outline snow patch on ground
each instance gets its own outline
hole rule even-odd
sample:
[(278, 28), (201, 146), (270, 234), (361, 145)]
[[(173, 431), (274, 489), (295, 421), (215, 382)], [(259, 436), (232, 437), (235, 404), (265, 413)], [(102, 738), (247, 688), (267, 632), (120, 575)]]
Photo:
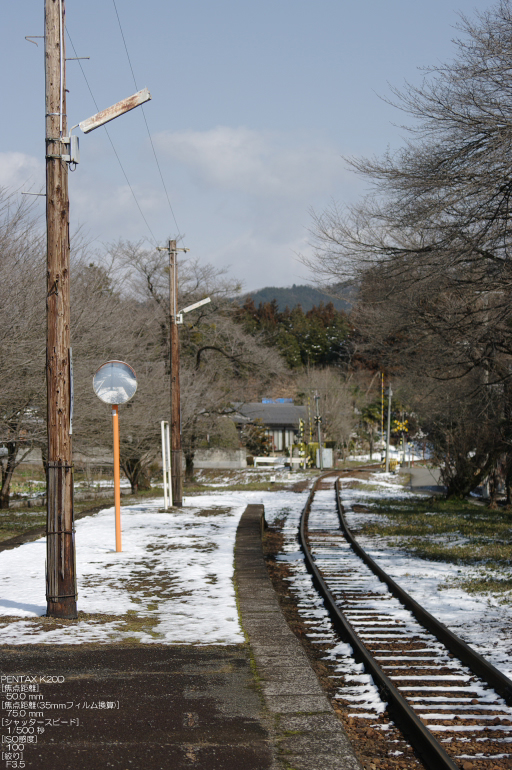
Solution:
[[(501, 605), (480, 595), (471, 595), (459, 588), (445, 587), (451, 578), (472, 574), (471, 567), (421, 559), (391, 546), (384, 541), (358, 536), (358, 541), (376, 562), (422, 605), (505, 674), (512, 679), (512, 606)], [(278, 558), (288, 562), (292, 575), (290, 586), (293, 593), (297, 596), (301, 613), (309, 626), (310, 641), (331, 641), (333, 648), (327, 656), (336, 663), (336, 671), (345, 681), (335, 697), (349, 700), (367, 712), (367, 717), (381, 713), (384, 707), (371, 680), (353, 660), (349, 646), (339, 640), (333, 629), (322, 602), (318, 599), (310, 576), (306, 570), (296, 534), (301, 511), (297, 508), (288, 515), (283, 532), (285, 539), (283, 554)], [(378, 515), (355, 513), (351, 508), (357, 504), (371, 505), (374, 500), (405, 498), (416, 496), (400, 484), (400, 480), (392, 474), (375, 473), (364, 483), (357, 477), (343, 479), (342, 498), (348, 525), (355, 530), (364, 522), (383, 517)], [(337, 516), (327, 502), (335, 496), (331, 490), (320, 490), (314, 498), (317, 506), (326, 508), (325, 527), (337, 526)], [(273, 522), (267, 513), (267, 521)]]
[[(303, 496), (293, 493), (237, 492), (185, 498), (183, 508), (163, 513), (161, 498), (122, 508), (123, 552), (115, 552), (114, 507), (76, 522), (76, 554), (78, 593), (78, 610), (95, 616), (50, 629), (28, 619), (46, 614), (45, 567), (46, 550), (44, 538), (0, 553), (0, 644), (56, 644), (107, 643), (129, 639), (145, 643), (237, 644), (245, 641), (238, 620), (233, 581), (234, 564), (233, 559), (236, 530), (241, 516), (248, 503), (263, 503), (271, 516), (276, 516)], [(129, 620), (148, 619), (143, 632)]]
[[(390, 545), (385, 539), (368, 538), (357, 534), (358, 542), (375, 561), (403, 588), (432, 614), (510, 678), (512, 678), (512, 606), (499, 603), (491, 597), (470, 594), (457, 587), (448, 587), (454, 579), (474, 577), (475, 569), (469, 566), (422, 559)], [(348, 526), (355, 532), (363, 522), (367, 523), (378, 518), (382, 521), (382, 516), (378, 515), (355, 513), (352, 509), (355, 504), (371, 504), (375, 499), (408, 497), (415, 494), (401, 487), (396, 479), (394, 484), (386, 479), (384, 474), (373, 474), (368, 483), (376, 489), (365, 489), (364, 485), (351, 487), (347, 485), (348, 480), (343, 480), (342, 499)]]
[[(161, 498), (122, 508), (123, 553), (114, 552), (114, 509), (110, 508), (76, 522), (78, 609), (92, 617), (47, 630), (37, 618), (46, 612), (45, 589), (45, 538), (0, 553), (0, 644), (54, 644), (109, 643), (128, 639), (148, 643), (235, 644), (244, 642), (237, 615), (233, 582), (233, 549), (239, 520), (248, 503), (263, 503), (268, 523), (284, 519), (285, 546), (282, 556), (293, 567), (296, 592), (311, 622), (310, 635), (319, 641), (332, 634), (333, 644), (339, 644), (306, 571), (297, 538), (298, 520), (308, 492), (220, 492), (185, 498), (183, 509), (163, 513)], [(512, 676), (512, 608), (446, 585), (451, 578), (463, 576), (465, 567), (419, 559), (383, 542), (361, 537), (361, 543), (378, 563), (423, 605), (507, 675)], [(362, 486), (359, 479), (344, 479), (342, 495), (349, 525), (355, 528), (373, 514), (357, 514), (351, 509), (355, 503), (371, 504), (376, 499), (411, 496), (393, 474), (376, 473)], [(364, 695), (362, 702), (369, 713), (376, 713), (373, 683), (353, 680), (354, 694)], [(359, 676), (362, 672), (351, 659), (349, 648), (343, 645), (337, 650), (344, 675)], [(131, 617), (149, 619), (143, 630), (126, 622)], [(319, 499), (333, 493), (321, 491)]]

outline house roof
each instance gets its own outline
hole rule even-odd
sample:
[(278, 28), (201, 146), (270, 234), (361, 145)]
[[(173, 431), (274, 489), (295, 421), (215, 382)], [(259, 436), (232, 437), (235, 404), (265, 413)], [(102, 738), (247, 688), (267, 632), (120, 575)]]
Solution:
[(236, 423), (249, 423), (253, 422), (257, 419), (262, 421), (265, 426), (272, 427), (280, 427), (297, 430), (299, 426), (299, 418), (305, 419), (307, 414), (307, 408), (304, 406), (298, 406), (291, 404), (272, 404), (252, 403), (240, 404), (234, 404), (236, 411), (230, 416)]

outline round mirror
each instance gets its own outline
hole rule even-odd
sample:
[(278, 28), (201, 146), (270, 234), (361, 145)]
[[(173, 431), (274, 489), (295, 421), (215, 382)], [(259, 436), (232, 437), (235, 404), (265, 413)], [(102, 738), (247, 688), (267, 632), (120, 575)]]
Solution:
[(123, 362), (114, 360), (103, 364), (96, 372), (93, 378), (93, 389), (97, 396), (105, 403), (117, 405), (125, 403), (131, 399), (135, 393), (137, 388), (137, 381), (135, 371), (127, 364)]

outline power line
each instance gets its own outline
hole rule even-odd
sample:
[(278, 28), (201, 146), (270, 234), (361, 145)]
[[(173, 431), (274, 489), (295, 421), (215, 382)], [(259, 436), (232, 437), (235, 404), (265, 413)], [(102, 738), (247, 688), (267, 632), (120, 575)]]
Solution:
[[(142, 107), (142, 113), (155, 160), (159, 173), (170, 210), (178, 233), (179, 235), (180, 232), (165, 182), (149, 128), (145, 113), (144, 107)], [(120, 19), (115, 0), (112, 0), (117, 18), (122, 39), (132, 75), (136, 91), (138, 90), (137, 82), (135, 76), (125, 37), (123, 31)]]
[[(128, 185), (136, 205), (145, 223), (147, 228), (151, 235), (153, 241), (153, 245), (157, 245), (157, 240), (144, 214), (123, 166), (120, 158), (107, 128), (105, 130), (113, 151), (115, 155), (125, 179)], [(97, 112), (99, 112), (99, 108), (88, 80), (80, 60), (78, 58), (78, 62)], [(77, 56), (76, 50), (68, 30), (66, 29), (68, 37), (74, 52), (75, 56)]]

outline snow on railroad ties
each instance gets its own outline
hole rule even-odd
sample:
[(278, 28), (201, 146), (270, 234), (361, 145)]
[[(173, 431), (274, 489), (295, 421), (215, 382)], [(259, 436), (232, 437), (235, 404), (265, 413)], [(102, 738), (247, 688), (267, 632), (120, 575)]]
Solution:
[[(441, 562), (428, 561), (391, 547), (382, 541), (378, 546), (369, 538), (359, 538), (362, 545), (393, 578), (436, 616), (510, 677), (512, 673), (512, 644), (511, 639), (512, 615), (510, 606), (490, 606), (486, 598), (471, 595), (459, 589), (446, 588), (447, 579), (459, 574), (459, 566)], [(313, 644), (323, 643), (332, 638), (332, 647), (327, 656), (336, 662), (336, 673), (341, 678), (337, 698), (350, 701), (357, 716), (376, 716), (385, 708), (372, 681), (352, 659), (350, 648), (337, 640), (322, 603), (312, 585), (311, 577), (306, 571), (298, 543), (297, 533), (300, 511), (295, 511), (286, 519), (283, 531), (285, 538), (282, 555), (277, 558), (288, 562), (291, 571), (290, 588), (297, 598), (299, 609), (304, 620), (309, 626), (308, 636)], [(381, 473), (371, 475), (368, 484), (360, 485), (360, 478), (343, 478), (342, 496), (349, 525), (356, 529), (361, 522), (371, 521), (373, 515), (354, 513), (352, 506), (358, 503), (370, 503), (375, 500), (415, 497), (414, 493), (403, 488), (396, 476)], [(338, 529), (337, 516), (333, 509), (334, 491), (320, 489), (315, 496), (309, 528), (327, 531)], [(324, 554), (330, 559), (330, 567), (334, 567), (336, 547), (328, 550), (329, 538), (326, 537)], [(379, 610), (379, 603), (371, 599), (368, 609)], [(365, 709), (365, 714), (359, 712), (358, 706)], [(323, 516), (321, 523), (316, 516)], [(352, 619), (358, 625), (356, 615)], [(382, 592), (388, 591), (383, 584)]]
[[(341, 495), (348, 526), (356, 533), (357, 540), (370, 556), (403, 588), (432, 614), (506, 675), (512, 679), (512, 604), (499, 604), (490, 597), (467, 593), (459, 587), (449, 585), (457, 578), (464, 574), (472, 575), (474, 570), (463, 565), (423, 559), (391, 545), (383, 538), (378, 539), (359, 535), (355, 532), (361, 524), (383, 519), (382, 515), (369, 513), (355, 513), (352, 506), (359, 504), (370, 504), (377, 499), (405, 498), (416, 495), (402, 487), (398, 478), (388, 474), (376, 473), (371, 476), (368, 482), (371, 488), (361, 485), (358, 479), (343, 479)], [(349, 486), (348, 481), (354, 482), (355, 486)]]
[[(373, 720), (385, 711), (386, 705), (381, 698), (371, 676), (365, 673), (364, 666), (354, 660), (350, 645), (340, 640), (333, 628), (322, 599), (314, 587), (311, 576), (307, 571), (298, 540), (298, 530), (300, 517), (305, 500), (302, 498), (301, 505), (288, 509), (283, 528), (284, 541), (282, 553), (277, 556), (277, 560), (287, 562), (291, 575), (289, 579), (290, 589), (296, 600), (301, 617), (307, 628), (306, 635), (312, 644), (329, 644), (329, 648), (325, 653), (325, 659), (333, 661), (335, 674), (334, 679), (340, 682), (335, 695), (336, 699), (350, 702), (350, 713), (358, 718)], [(314, 506), (324, 510), (329, 519), (329, 527), (336, 529), (338, 525), (336, 515), (332, 513), (333, 490), (318, 490), (315, 495)], [(266, 509), (266, 520), (271, 526), (277, 517), (282, 519), (282, 511), (276, 518)], [(380, 725), (380, 729), (387, 729), (388, 725)]]
[(304, 495), (281, 490), (280, 492), (225, 492), (185, 498), (184, 507), (167, 513), (160, 510), (163, 502), (161, 498), (122, 508), (123, 552), (115, 553), (114, 508), (109, 508), (76, 522), (76, 553), (79, 612), (85, 613), (77, 621), (51, 622), (39, 617), (46, 613), (45, 586), (45, 564), (46, 550), (44, 538), (0, 553), (0, 644), (56, 644), (107, 643), (124, 641), (167, 644), (238, 644), (244, 641), (238, 618), (233, 581), (234, 546), (238, 522), (248, 503), (263, 503), (270, 516), (275, 518), (292, 506), (302, 508)]

